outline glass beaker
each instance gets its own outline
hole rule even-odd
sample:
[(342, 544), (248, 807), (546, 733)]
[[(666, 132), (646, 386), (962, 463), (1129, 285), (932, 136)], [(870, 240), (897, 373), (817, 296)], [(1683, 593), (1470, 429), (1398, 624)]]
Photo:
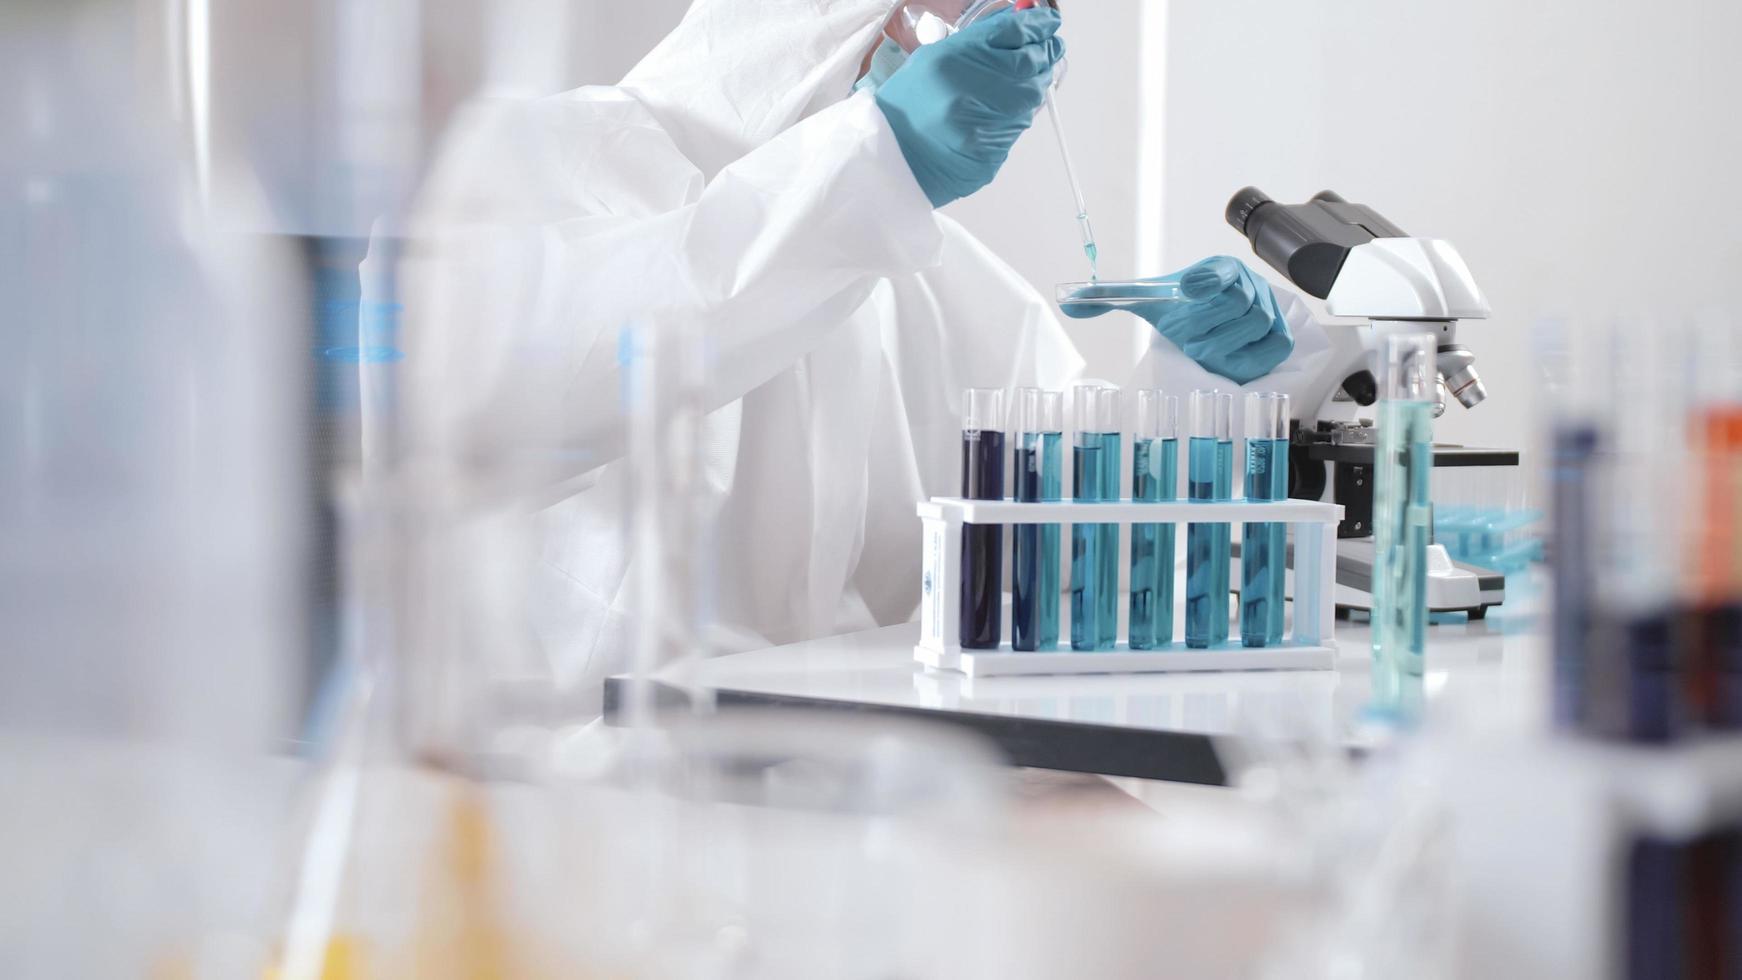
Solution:
[(817, 976), (921, 976), (959, 937), (943, 915), (915, 915), (916, 905), (951, 907), (939, 879), (950, 874), (933, 859), (939, 843), (998, 833), (1007, 808), (996, 760), (978, 740), (936, 727), (830, 715), (731, 713), (684, 720), (670, 728), (668, 745), (653, 766), (643, 825), (652, 828), (662, 859), (634, 883), (624, 902), (645, 934), (647, 975), (813, 977)]

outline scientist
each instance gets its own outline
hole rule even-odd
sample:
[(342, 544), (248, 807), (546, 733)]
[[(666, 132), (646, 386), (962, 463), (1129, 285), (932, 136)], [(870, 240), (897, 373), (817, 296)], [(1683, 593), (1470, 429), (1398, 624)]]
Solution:
[[(478, 581), (477, 588), (526, 595), (535, 631), (532, 666), (581, 699), (593, 696), (605, 675), (626, 669), (630, 641), (628, 509), (618, 357), (624, 325), (690, 324), (705, 336), (709, 378), (705, 473), (717, 559), (712, 648), (727, 653), (907, 621), (919, 597), (915, 501), (957, 488), (960, 394), (965, 387), (1069, 386), (1084, 364), (1046, 301), (972, 235), (935, 210), (988, 184), (1040, 107), (1063, 49), (1058, 12), (1044, 8), (999, 13), (911, 53), (893, 41), (904, 12), (888, 0), (696, 0), (679, 26), (616, 86), (586, 88), (529, 103), (479, 107), (448, 142), (420, 200), (406, 267), (408, 440), (412, 452), (464, 463), (468, 491), (505, 487), (534, 502), (535, 565), (514, 585)], [(1316, 344), (1304, 310), (1232, 258), (1198, 263), (1184, 277), (1191, 303), (1157, 310), (1130, 384), (1179, 391), (1246, 384), (1287, 390)]]

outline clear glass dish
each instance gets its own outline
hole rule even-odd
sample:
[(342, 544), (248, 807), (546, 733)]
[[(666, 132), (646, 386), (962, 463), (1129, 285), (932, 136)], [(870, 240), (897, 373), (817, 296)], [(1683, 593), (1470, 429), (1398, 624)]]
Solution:
[(1186, 301), (1179, 283), (1167, 281), (1119, 280), (1101, 280), (1058, 283), (1055, 289), (1055, 298), (1058, 305), (1079, 316), (1090, 315), (1112, 309), (1131, 309)]

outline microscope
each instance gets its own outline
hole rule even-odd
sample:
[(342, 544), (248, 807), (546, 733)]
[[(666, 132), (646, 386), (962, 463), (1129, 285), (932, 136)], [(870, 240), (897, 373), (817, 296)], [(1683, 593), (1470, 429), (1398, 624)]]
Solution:
[[(1337, 569), (1339, 609), (1370, 610), (1374, 549), (1372, 521), (1376, 428), (1361, 412), (1377, 402), (1376, 362), (1385, 337), (1397, 333), (1432, 333), (1437, 337), (1439, 382), (1435, 417), (1443, 414), (1452, 399), (1468, 410), (1487, 398), (1472, 353), (1457, 340), (1458, 322), (1488, 317), (1489, 305), (1458, 251), (1447, 241), (1412, 237), (1372, 209), (1325, 190), (1298, 206), (1278, 203), (1255, 187), (1236, 192), (1226, 210), (1227, 222), (1248, 239), (1257, 255), (1305, 293), (1325, 301), (1332, 316), (1368, 320), (1364, 325), (1328, 328), (1333, 358), (1297, 405), (1290, 457), (1290, 497), (1336, 501), (1346, 509), (1339, 531)], [(1473, 620), (1504, 601), (1504, 575), (1453, 561), (1441, 544), (1429, 548), (1428, 605), (1432, 611), (1467, 611)], [(1434, 467), (1517, 467), (1518, 452), (1435, 445)]]

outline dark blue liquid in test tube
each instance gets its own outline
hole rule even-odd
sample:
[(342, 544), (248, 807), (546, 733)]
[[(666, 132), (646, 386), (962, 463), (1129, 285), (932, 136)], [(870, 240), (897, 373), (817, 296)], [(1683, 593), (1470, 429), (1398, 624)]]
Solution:
[[(995, 649), (1001, 644), (1003, 540), (1003, 525), (963, 525), (962, 534), (959, 624), (960, 645), (967, 649)], [(1005, 436), (1002, 427), (1002, 391), (990, 389), (970, 389), (965, 396), (962, 453), (962, 496), (967, 499), (1000, 500), (1004, 498)]]
[(1617, 636), (1623, 643), (1623, 661), (1627, 676), (1626, 733), (1632, 741), (1649, 743), (1667, 743), (1678, 737), (1683, 719), (1679, 639), (1679, 616), (1669, 609), (1628, 618), (1621, 626)]
[(1678, 842), (1644, 838), (1634, 841), (1626, 855), (1623, 947), (1625, 952), (1625, 968), (1621, 975), (1631, 980), (1684, 976), (1683, 957), (1685, 951), (1684, 930), (1687, 908), (1685, 902), (1686, 856), (1687, 846)]

